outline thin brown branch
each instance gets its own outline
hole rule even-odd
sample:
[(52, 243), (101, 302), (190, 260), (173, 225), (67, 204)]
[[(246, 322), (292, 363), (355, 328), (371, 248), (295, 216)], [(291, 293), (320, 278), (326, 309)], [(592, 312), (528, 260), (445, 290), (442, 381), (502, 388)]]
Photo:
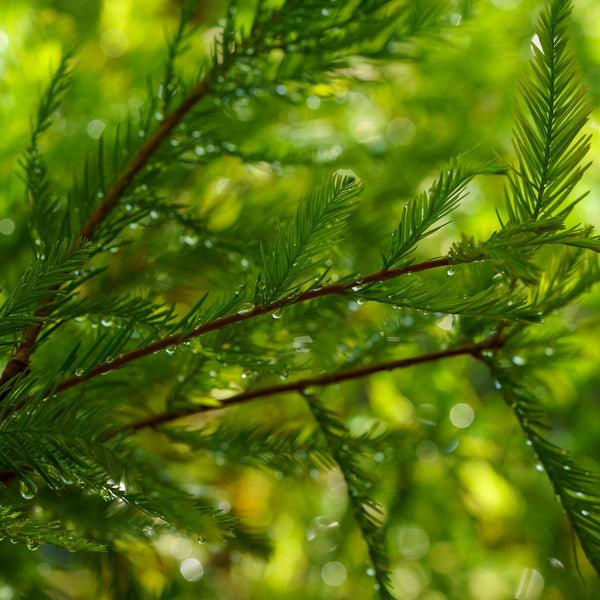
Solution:
[(210, 88), (209, 80), (205, 79), (198, 82), (177, 108), (165, 117), (137, 154), (127, 165), (117, 178), (104, 197), (102, 203), (97, 207), (81, 230), (80, 237), (88, 240), (92, 238), (96, 229), (108, 215), (118, 204), (120, 199), (133, 180), (161, 145), (170, 135), (186, 114), (202, 99), (206, 96)]
[[(161, 145), (170, 135), (181, 120), (200, 100), (206, 96), (210, 88), (209, 81), (205, 79), (197, 83), (176, 109), (168, 114), (138, 152), (122, 171), (104, 197), (102, 203), (97, 207), (84, 225), (75, 244), (82, 240), (91, 240), (97, 228), (117, 205), (135, 177), (142, 169)], [(23, 339), (12, 356), (8, 361), (0, 377), (0, 387), (27, 370), (30, 362), (30, 356), (43, 327), (49, 301), (45, 300), (33, 314), (40, 319), (35, 325), (26, 330)], [(50, 291), (58, 291), (58, 286)]]
[(479, 342), (424, 354), (408, 358), (388, 361), (357, 368), (348, 369), (332, 373), (328, 373), (283, 384), (277, 384), (243, 392), (229, 398), (216, 406), (191, 407), (183, 411), (151, 415), (123, 425), (111, 433), (108, 439), (125, 432), (130, 433), (145, 428), (158, 426), (176, 420), (214, 410), (227, 408), (231, 406), (241, 404), (255, 399), (293, 392), (301, 393), (312, 387), (325, 387), (351, 380), (362, 378), (379, 372), (390, 371), (448, 358), (464, 355), (479, 357), (483, 351), (496, 351), (502, 348), (507, 339), (497, 334), (492, 337)]
[(198, 327), (186, 335), (172, 334), (155, 341), (142, 348), (136, 349), (120, 355), (110, 361), (95, 366), (84, 376), (71, 376), (62, 380), (52, 392), (56, 394), (72, 388), (103, 374), (116, 370), (132, 362), (144, 357), (191, 340), (213, 331), (220, 330), (231, 325), (273, 312), (281, 308), (329, 295), (346, 295), (353, 286), (383, 281), (410, 273), (450, 265), (449, 258), (437, 258), (403, 268), (378, 271), (361, 278), (360, 282), (354, 281), (329, 284), (319, 288), (306, 291), (291, 300), (283, 299), (268, 306), (255, 306), (252, 310), (235, 313), (215, 319)]

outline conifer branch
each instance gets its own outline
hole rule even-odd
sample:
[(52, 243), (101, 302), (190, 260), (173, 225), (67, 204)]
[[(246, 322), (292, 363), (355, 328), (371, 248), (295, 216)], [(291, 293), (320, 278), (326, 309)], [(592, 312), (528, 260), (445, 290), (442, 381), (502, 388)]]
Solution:
[(572, 191), (591, 163), (582, 164), (589, 149), (591, 135), (579, 135), (592, 110), (592, 104), (586, 97), (586, 89), (572, 53), (568, 47), (568, 25), (572, 8), (571, 1), (553, 0), (542, 10), (536, 30), (537, 39), (532, 45), (534, 57), (531, 62), (532, 74), (528, 77), (522, 76), (520, 85), (521, 101), (515, 104), (514, 122), (516, 127), (513, 143), (519, 167), (511, 168), (508, 174), (509, 190), (506, 194), (509, 222), (516, 223), (551, 215), (565, 218), (585, 194), (572, 201), (568, 200)]
[(175, 128), (194, 106), (206, 96), (210, 89), (210, 83), (208, 79), (203, 79), (197, 83), (180, 105), (162, 120), (157, 128), (135, 156), (122, 171), (106, 194), (101, 203), (92, 214), (82, 228), (80, 236), (87, 240), (91, 240), (95, 231), (108, 215), (118, 204), (120, 199), (135, 177), (142, 169)]
[[(169, 136), (177, 125), (201, 99), (206, 96), (210, 88), (209, 81), (205, 79), (197, 83), (180, 105), (163, 120), (138, 153), (128, 164), (114, 182), (101, 203), (92, 214), (84, 225), (79, 235), (79, 240), (90, 241), (96, 229), (118, 204), (120, 199), (135, 177), (162, 144)], [(47, 301), (41, 304), (33, 316), (39, 321), (26, 331), (23, 340), (7, 363), (0, 377), (0, 387), (26, 371), (30, 361), (30, 356), (44, 325), (44, 318), (47, 312)], [(61, 286), (56, 286), (49, 291), (56, 292)]]
[(303, 393), (307, 404), (315, 420), (318, 424), (325, 438), (331, 454), (341, 471), (347, 486), (349, 502), (367, 548), (374, 575), (377, 582), (375, 586), (379, 593), (380, 600), (395, 600), (391, 590), (391, 582), (389, 570), (390, 562), (385, 544), (384, 521), (384, 508), (371, 496), (372, 476), (360, 463), (357, 452), (352, 443), (354, 439), (345, 425), (334, 413), (325, 408), (316, 395)]
[(318, 387), (325, 387), (356, 379), (363, 378), (376, 373), (404, 368), (457, 356), (470, 355), (476, 358), (480, 358), (483, 352), (496, 352), (504, 346), (508, 338), (503, 332), (505, 327), (501, 325), (495, 335), (479, 342), (464, 345), (402, 359), (392, 360), (356, 368), (337, 371), (282, 384), (267, 386), (253, 390), (247, 390), (231, 397), (217, 405), (191, 407), (186, 410), (173, 413), (161, 413), (149, 416), (133, 421), (118, 428), (109, 435), (108, 439), (125, 432), (131, 432), (150, 427), (154, 427), (183, 418), (248, 402), (259, 398), (263, 398), (286, 393), (304, 393), (311, 388)]
[(354, 286), (384, 281), (407, 274), (450, 265), (450, 258), (442, 257), (425, 261), (406, 267), (379, 271), (363, 277), (358, 281), (352, 279), (326, 285), (316, 289), (310, 289), (291, 299), (284, 299), (267, 306), (255, 305), (251, 310), (245, 310), (217, 318), (202, 325), (185, 334), (170, 334), (152, 342), (147, 345), (112, 358), (110, 362), (104, 362), (93, 367), (83, 376), (71, 376), (60, 381), (52, 393), (59, 393), (70, 389), (106, 373), (119, 369), (137, 360), (168, 348), (176, 346), (208, 333), (266, 314), (272, 313), (284, 307), (326, 296), (337, 295), (345, 296), (351, 293)]

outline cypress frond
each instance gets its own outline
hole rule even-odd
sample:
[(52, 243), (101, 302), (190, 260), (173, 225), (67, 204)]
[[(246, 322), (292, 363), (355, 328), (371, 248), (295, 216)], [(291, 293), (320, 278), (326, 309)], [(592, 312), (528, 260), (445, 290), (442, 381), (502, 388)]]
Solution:
[(60, 204), (58, 196), (52, 192), (52, 187), (48, 177), (47, 168), (38, 144), (40, 138), (48, 129), (52, 123), (54, 114), (59, 108), (62, 97), (69, 86), (75, 49), (64, 52), (58, 67), (42, 95), (31, 131), (29, 146), (19, 161), (32, 214), (32, 223), (35, 241), (49, 242), (54, 240), (57, 232), (56, 212)]
[(372, 483), (370, 475), (359, 463), (359, 456), (352, 437), (346, 427), (334, 413), (324, 407), (318, 398), (307, 392), (303, 394), (314, 418), (325, 437), (332, 456), (343, 474), (348, 490), (348, 498), (363, 538), (367, 546), (371, 563), (376, 581), (375, 587), (381, 600), (394, 600), (389, 573), (389, 560), (384, 540), (384, 524), (382, 520), (383, 509), (373, 498), (370, 490)]
[(81, 243), (73, 249), (74, 241), (68, 239), (54, 244), (42, 244), (36, 248), (38, 255), (37, 259), (31, 262), (0, 308), (0, 338), (6, 338), (0, 341), (0, 345), (10, 345), (13, 341), (12, 336), (26, 327), (40, 322), (41, 316), (35, 313), (43, 303), (47, 315), (51, 315), (54, 309), (72, 296), (74, 290), (66, 288), (59, 289), (62, 283), (76, 281), (79, 273), (90, 254), (90, 246)]
[(557, 500), (561, 503), (587, 557), (594, 568), (600, 575), (600, 473), (579, 466), (570, 453), (550, 441), (546, 433), (549, 428), (546, 422), (545, 411), (531, 391), (531, 382), (527, 385), (527, 375), (523, 368), (518, 371), (504, 366), (490, 358), (485, 358), (493, 377), (497, 380), (496, 387), (501, 390), (506, 402), (512, 409), (526, 438), (526, 443), (534, 450), (539, 469), (546, 473), (555, 491)]
[(402, 217), (398, 228), (393, 232), (389, 248), (386, 254), (382, 254), (383, 265), (385, 269), (408, 266), (412, 260), (411, 255), (418, 243), (426, 237), (434, 234), (446, 224), (436, 225), (439, 221), (451, 213), (465, 196), (467, 184), (478, 174), (491, 174), (500, 172), (494, 165), (483, 165), (477, 166), (471, 165), (464, 160), (459, 159), (450, 163), (447, 168), (443, 170), (427, 192), (423, 192), (404, 205)]
[(25, 545), (31, 550), (36, 550), (43, 544), (52, 544), (66, 549), (73, 552), (78, 551), (106, 551), (105, 546), (96, 542), (82, 538), (78, 532), (68, 529), (59, 521), (46, 522), (27, 518), (21, 511), (14, 509), (10, 506), (2, 505), (0, 509), (0, 536), (1, 540), (8, 539), (13, 543), (21, 543)]
[(361, 189), (359, 180), (353, 175), (337, 173), (329, 182), (314, 190), (311, 196), (301, 201), (295, 215), (286, 226), (280, 226), (277, 242), (270, 248), (261, 247), (263, 267), (262, 280), (258, 281), (255, 303), (265, 306), (272, 304), (283, 297), (295, 295), (304, 282), (297, 281), (302, 277), (307, 277), (309, 268), (340, 240), (355, 200)]
[[(568, 45), (569, 0), (548, 0), (537, 27), (530, 76), (522, 78), (514, 114), (515, 167), (472, 161), (460, 146), (474, 147), (470, 130), (487, 107), (485, 86), (461, 94), (473, 123), (456, 119), (448, 130), (444, 80), (430, 82), (428, 68), (444, 79), (456, 74), (433, 40), (458, 53), (476, 34), (458, 27), (470, 14), (471, 0), (234, 0), (224, 3), (187, 0), (162, 53), (143, 93), (134, 68), (127, 72), (138, 97), (113, 97), (132, 113), (112, 124), (113, 102), (98, 107), (107, 129), (89, 154), (65, 140), (65, 148), (83, 154), (74, 184), (66, 194), (53, 183), (68, 178), (74, 157), (42, 150), (41, 138), (48, 130), (71, 75), (72, 54), (66, 54), (42, 96), (20, 164), (31, 214), (29, 231), (35, 260), (27, 263), (26, 231), (0, 219), (0, 245), (9, 250), (0, 315), (0, 484), (5, 486), (0, 516), (0, 535), (25, 545), (54, 544), (70, 550), (104, 550), (104, 557), (55, 561), (87, 569), (108, 598), (166, 598), (238, 593), (222, 573), (259, 577), (244, 555), (278, 561), (288, 542), (277, 535), (279, 515), (288, 518), (290, 557), (306, 542), (304, 517), (331, 494), (359, 525), (341, 532), (337, 552), (344, 552), (361, 533), (371, 565), (363, 578), (352, 554), (339, 560), (339, 580), (326, 577), (326, 553), (308, 552), (289, 572), (304, 583), (323, 582), (331, 596), (346, 594), (355, 583), (387, 600), (406, 572), (423, 573), (422, 597), (461, 595), (440, 561), (446, 544), (458, 547), (461, 507), (423, 511), (417, 492), (442, 483), (453, 492), (463, 464), (486, 454), (491, 468), (504, 440), (494, 440), (479, 454), (454, 411), (500, 388), (594, 566), (600, 572), (600, 476), (555, 445), (538, 393), (544, 368), (576, 353), (565, 313), (599, 280), (600, 239), (590, 226), (565, 221), (580, 198), (570, 198), (584, 171), (589, 138), (581, 132), (591, 109)], [(14, 583), (15, 594), (54, 598), (54, 574), (45, 577), (35, 558), (18, 546), (0, 574), (0, 597), (6, 572), (39, 573), (33, 584)], [(426, 531), (431, 553), (406, 553), (399, 536), (391, 557), (384, 540), (402, 530), (411, 519)], [(490, 235), (480, 202), (497, 200), (496, 186), (486, 175), (507, 175), (505, 217)], [(348, 409), (348, 426), (312, 392), (331, 386)], [(62, 132), (83, 131), (84, 117), (74, 107)], [(472, 572), (502, 547), (498, 544), (461, 566)], [(534, 527), (524, 521), (507, 543), (525, 544)], [(385, 463), (392, 484), (377, 486), (375, 463)], [(453, 153), (460, 157), (447, 163), (427, 191), (415, 193)], [(398, 198), (410, 197), (398, 222), (388, 223)], [(197, 587), (186, 586), (188, 559), (196, 567)], [(125, 74), (115, 57), (98, 55), (118, 73)], [(285, 509), (278, 504), (290, 491), (298, 494)], [(488, 365), (493, 382), (481, 375), (479, 360)], [(286, 206), (294, 197), (301, 197), (288, 219)], [(444, 111), (443, 117), (429, 114), (429, 102)], [(337, 493), (342, 473), (349, 497)], [(432, 367), (453, 360), (457, 370)], [(461, 236), (455, 232), (464, 221), (471, 227)], [(459, 210), (471, 190), (478, 196)], [(194, 549), (179, 554), (176, 541)], [(369, 423), (388, 427), (380, 436)], [(384, 511), (378, 493), (389, 493)], [(49, 590), (30, 591), (41, 580)]]
[(304, 427), (292, 427), (278, 428), (257, 424), (243, 426), (227, 421), (214, 430), (207, 429), (195, 431), (187, 431), (180, 428), (164, 428), (170, 439), (188, 444), (195, 449), (201, 449), (210, 453), (217, 458), (240, 464), (271, 469), (289, 475), (297, 475), (301, 472), (308, 473), (312, 469), (330, 468), (334, 463), (328, 452), (328, 448), (321, 433)]
[(521, 100), (516, 103), (514, 117), (515, 127), (513, 144), (519, 165), (508, 172), (509, 188), (506, 197), (509, 223), (537, 220), (550, 215), (564, 219), (583, 196), (564, 204), (590, 164), (582, 165), (590, 143), (591, 135), (580, 135), (580, 131), (587, 121), (592, 108), (573, 55), (568, 48), (568, 21), (572, 9), (570, 0), (551, 0), (540, 16), (532, 46), (534, 57), (531, 63), (532, 75), (521, 79), (520, 90)]

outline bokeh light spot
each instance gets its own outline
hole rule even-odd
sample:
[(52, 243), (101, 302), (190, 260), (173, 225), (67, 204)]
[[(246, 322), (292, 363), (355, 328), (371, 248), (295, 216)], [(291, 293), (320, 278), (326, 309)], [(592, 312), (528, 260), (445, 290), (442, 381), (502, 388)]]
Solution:
[(540, 596), (544, 587), (544, 579), (540, 572), (535, 569), (524, 569), (521, 578), (518, 588), (515, 594), (515, 598), (518, 600), (537, 600)]
[(0, 234), (6, 235), (10, 235), (14, 232), (15, 228), (15, 222), (8, 218), (3, 218), (5, 219), (0, 220)]
[(307, 105), (310, 109), (315, 110), (319, 108), (321, 104), (321, 101), (319, 97), (315, 95), (311, 95), (307, 98), (306, 103)]
[(321, 572), (321, 576), (323, 580), (328, 586), (335, 587), (340, 586), (346, 580), (347, 574), (346, 568), (340, 562), (332, 561), (324, 565)]
[(428, 534), (421, 528), (414, 526), (402, 528), (397, 537), (397, 541), (400, 551), (404, 557), (413, 560), (421, 558), (428, 552), (430, 544)]
[(192, 552), (193, 546), (190, 540), (181, 538), (176, 538), (171, 541), (169, 550), (174, 557), (180, 560), (188, 558)]
[(88, 123), (86, 130), (89, 136), (94, 139), (99, 139), (104, 131), (106, 125), (102, 120), (94, 119)]
[(416, 452), (418, 458), (420, 462), (425, 463), (431, 463), (436, 461), (439, 457), (439, 449), (437, 445), (432, 441), (425, 440), (421, 442), (417, 445)]
[(118, 57), (123, 55), (127, 50), (129, 46), (129, 40), (127, 35), (122, 29), (107, 29), (101, 36), (100, 43), (101, 48), (105, 55), (112, 57)]
[(450, 414), (450, 419), (453, 425), (459, 428), (465, 428), (471, 425), (474, 419), (474, 411), (472, 407), (468, 404), (464, 403), (459, 403), (452, 407)]
[(193, 558), (187, 558), (181, 562), (180, 567), (180, 571), (182, 575), (186, 580), (191, 582), (199, 580), (204, 574), (204, 569), (201, 563), (197, 559)]
[(147, 98), (147, 93), (144, 89), (140, 88), (132, 88), (127, 97), (127, 101), (129, 105), (133, 108), (138, 108), (142, 106), (145, 102)]

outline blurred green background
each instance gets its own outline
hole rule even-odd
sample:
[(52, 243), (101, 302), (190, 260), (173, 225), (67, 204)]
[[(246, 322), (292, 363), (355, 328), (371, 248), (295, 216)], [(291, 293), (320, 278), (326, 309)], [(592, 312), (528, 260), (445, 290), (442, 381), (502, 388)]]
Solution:
[[(238, 103), (202, 147), (207, 163), (195, 168), (176, 167), (163, 184), (173, 201), (190, 203), (210, 234), (203, 242), (176, 223), (129, 233), (133, 243), (121, 249), (100, 283), (110, 289), (157, 288), (165, 301), (193, 304), (198, 287), (224, 292), (247, 277), (253, 260), (240, 255), (237, 242), (273, 239), (275, 219), (291, 214), (299, 198), (324, 174), (340, 168), (353, 169), (366, 184), (361, 204), (352, 220), (350, 241), (334, 256), (340, 271), (375, 270), (382, 249), (372, 242), (390, 234), (407, 198), (426, 187), (446, 159), (466, 152), (479, 159), (511, 156), (511, 112), (520, 72), (527, 68), (534, 25), (542, 3), (529, 0), (480, 0), (470, 3), (447, 2), (445, 23), (416, 45), (413, 60), (358, 62), (347, 78), (314, 84), (306, 96)], [(586, 597), (575, 566), (571, 532), (544, 473), (536, 471), (534, 457), (483, 368), (464, 358), (399, 373), (382, 374), (326, 392), (324, 400), (344, 415), (352, 431), (361, 432), (376, 419), (406, 439), (392, 457), (379, 457), (377, 496), (386, 506), (393, 581), (400, 600), (572, 600)], [(27, 232), (28, 209), (16, 162), (28, 139), (30, 116), (63, 46), (80, 45), (73, 85), (44, 143), (53, 183), (66, 190), (99, 137), (148, 103), (147, 77), (161, 78), (165, 34), (176, 28), (180, 3), (172, 0), (1, 0), (0, 9), (0, 247), (3, 283), (11, 285), (31, 256)], [(146, 543), (118, 541), (147, 593), (176, 598), (264, 599), (371, 598), (366, 551), (348, 508), (343, 484), (336, 470), (282, 478), (281, 473), (225, 464), (218, 456), (191, 456), (148, 434), (148, 444), (173, 459), (174, 473), (190, 487), (205, 486), (254, 525), (265, 528), (276, 546), (270, 563), (194, 543), (174, 533)], [(600, 453), (598, 314), (600, 290), (559, 318), (577, 326), (559, 364), (541, 375), (550, 392), (544, 392), (556, 439), (595, 469)], [(350, 304), (335, 314), (329, 331), (302, 331), (302, 308), (261, 335), (292, 339), (290, 346), (300, 369), (304, 350), (310, 347), (320, 369), (362, 358), (372, 345), (394, 342), (391, 307)], [(64, 592), (56, 598), (113, 598), (86, 558), (43, 546), (36, 554), (4, 542), (0, 544), (0, 600), (15, 599), (18, 580), (34, 572)], [(502, 202), (500, 178), (478, 178), (451, 222), (420, 251), (443, 256), (462, 231), (483, 235), (496, 227), (494, 208)], [(575, 1), (572, 43), (592, 100), (600, 107), (600, 6), (592, 0)], [(192, 78), (206, 54), (225, 3), (205, 0), (195, 15), (199, 28), (181, 68)], [(577, 210), (576, 219), (600, 225), (600, 114), (596, 111), (588, 127), (593, 134), (592, 165), (580, 187), (592, 191)], [(306, 416), (298, 399), (286, 398), (236, 408), (231, 418), (298, 423)], [(408, 319), (421, 318), (420, 328), (441, 340), (452, 323), (429, 315), (405, 316), (407, 330), (414, 325)], [(581, 569), (593, 598), (600, 594), (597, 577), (578, 548)], [(231, 380), (252, 379), (252, 368), (230, 372)], [(363, 336), (362, 346), (342, 333), (346, 328)], [(319, 355), (318, 345), (336, 349), (337, 356)], [(148, 389), (162, 392), (159, 372)], [(190, 260), (203, 268), (190, 274)]]

